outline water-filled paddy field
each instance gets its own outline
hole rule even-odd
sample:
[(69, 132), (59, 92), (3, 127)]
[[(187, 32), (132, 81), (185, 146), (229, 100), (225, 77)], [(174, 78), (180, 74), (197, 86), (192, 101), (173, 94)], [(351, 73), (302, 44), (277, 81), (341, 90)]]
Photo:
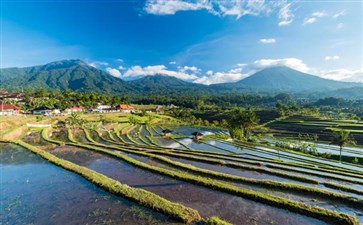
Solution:
[[(99, 173), (129, 187), (148, 191), (174, 203), (196, 210), (202, 218), (192, 223), (202, 223), (212, 216), (216, 216), (233, 224), (356, 224), (363, 223), (363, 168), (351, 164), (341, 164), (335, 161), (316, 158), (284, 151), (224, 140), (212, 139), (193, 140), (191, 134), (197, 130), (205, 134), (221, 133), (221, 130), (186, 127), (172, 127), (174, 135), (170, 137), (161, 134), (165, 127), (140, 125), (125, 125), (121, 130), (51, 129), (45, 132), (30, 132), (24, 137), (23, 141), (54, 156)], [(181, 223), (170, 214), (147, 207), (140, 206), (140, 202), (113, 195), (103, 188), (95, 185), (80, 176), (56, 166), (24, 148), (10, 144), (2, 144), (2, 170), (8, 172), (3, 181), (7, 198), (3, 194), (1, 199), (7, 206), (8, 214), (2, 218), (9, 224), (39, 222), (35, 224), (44, 224), (45, 208), (55, 225), (65, 221), (63, 210), (70, 211), (74, 221), (70, 220), (70, 224), (172, 224)], [(30, 203), (39, 200), (32, 208), (28, 208)], [(349, 151), (361, 151), (358, 147)]]

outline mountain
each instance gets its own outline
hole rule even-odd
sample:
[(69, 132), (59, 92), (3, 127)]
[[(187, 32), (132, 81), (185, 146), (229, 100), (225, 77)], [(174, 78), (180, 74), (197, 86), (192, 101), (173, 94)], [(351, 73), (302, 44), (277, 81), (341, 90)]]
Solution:
[(296, 93), (306, 91), (313, 92), (325, 90), (335, 90), (345, 88), (349, 88), (357, 86), (363, 87), (363, 84), (356, 83), (342, 82), (325, 79), (320, 77), (305, 73), (286, 67), (273, 67), (267, 68), (256, 73), (246, 78), (234, 83), (215, 85), (215, 88), (222, 89), (253, 89), (257, 91), (292, 92)]
[(106, 93), (136, 95), (142, 96), (146, 94), (179, 95), (195, 95), (241, 93), (256, 93), (270, 95), (274, 93), (314, 94), (320, 96), (334, 96), (361, 97), (363, 83), (354, 83), (342, 82), (324, 79), (316, 76), (300, 72), (287, 67), (277, 67), (267, 68), (235, 83), (216, 84), (208, 86), (184, 81), (170, 76), (163, 75), (145, 76), (136, 80), (126, 81), (115, 77), (103, 71), (88, 65), (84, 62), (80, 60), (63, 60), (44, 65), (22, 68), (6, 68), (0, 70), (0, 88), (4, 88), (10, 90), (46, 88), (44, 89), (71, 89), (77, 91), (95, 91)]
[(1, 69), (1, 80), (0, 87), (11, 89), (18, 89), (22, 88), (29, 89), (43, 88), (48, 89), (58, 89), (62, 90), (67, 89), (71, 89), (77, 91), (96, 91), (110, 93), (123, 93), (130, 90), (125, 81), (118, 78), (114, 77), (103, 71), (90, 66), (80, 60), (64, 60), (60, 61), (54, 62), (42, 66), (38, 66), (22, 68), (11, 68)]
[(146, 76), (142, 78), (135, 80), (129, 81), (127, 82), (130, 87), (131, 88), (136, 91), (144, 93), (180, 93), (185, 91), (188, 92), (196, 92), (201, 93), (201, 91), (205, 91), (209, 88), (207, 86), (193, 83), (184, 81), (171, 76), (163, 75), (155, 75), (153, 76)]

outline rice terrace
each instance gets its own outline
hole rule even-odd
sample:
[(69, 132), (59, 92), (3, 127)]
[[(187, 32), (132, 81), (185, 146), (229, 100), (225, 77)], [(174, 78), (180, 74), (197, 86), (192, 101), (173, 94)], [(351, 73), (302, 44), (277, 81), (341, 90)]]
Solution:
[[(113, 223), (132, 224), (200, 224), (239, 224), (241, 220), (249, 224), (358, 224), (363, 222), (363, 173), (361, 164), (345, 163), (278, 147), (273, 142), (253, 143), (232, 140), (225, 129), (204, 126), (194, 127), (169, 116), (151, 113), (146, 116), (138, 116), (122, 113), (110, 114), (91, 114), (63, 116), (45, 118), (40, 122), (53, 124), (50, 128), (28, 128), (21, 124), (25, 122), (41, 124), (33, 116), (21, 117), (16, 122), (10, 117), (2, 119), (1, 164), (5, 173), (2, 181), (3, 193), (2, 198), (7, 214), (3, 214), (1, 219), (9, 222), (3, 224), (23, 224), (34, 219), (41, 220), (40, 214), (52, 215), (48, 221), (66, 221), (63, 214), (74, 215), (83, 224), (96, 221), (101, 224)], [(334, 146), (320, 144), (318, 149), (324, 149), (334, 155), (339, 152)], [(351, 147), (346, 153), (359, 155), (361, 148)], [(203, 137), (197, 140), (192, 131), (198, 131)], [(22, 185), (30, 195), (20, 192)], [(57, 209), (51, 206), (57, 202)], [(166, 136), (167, 130), (172, 133)], [(6, 195), (7, 191), (14, 194)], [(35, 204), (34, 198), (39, 198)], [(115, 216), (122, 213), (122, 217)]]
[(288, 225), (363, 225), (363, 0), (327, 0), (313, 1), (283, 0), (8, 0), (0, 0), (0, 225)]

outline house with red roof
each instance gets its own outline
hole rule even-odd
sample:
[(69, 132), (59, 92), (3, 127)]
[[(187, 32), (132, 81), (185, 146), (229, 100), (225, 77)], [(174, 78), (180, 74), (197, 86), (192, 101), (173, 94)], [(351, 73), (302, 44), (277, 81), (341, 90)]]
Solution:
[(130, 112), (134, 111), (134, 107), (130, 106), (132, 105), (126, 104), (120, 104), (120, 105), (116, 107), (116, 109), (122, 112), (128, 113), (132, 113)]
[(1, 102), (0, 107), (0, 115), (16, 115), (20, 113), (21, 109), (20, 107), (10, 104), (2, 104)]
[(66, 113), (70, 114), (74, 112), (82, 112), (86, 109), (82, 106), (73, 106), (64, 110)]

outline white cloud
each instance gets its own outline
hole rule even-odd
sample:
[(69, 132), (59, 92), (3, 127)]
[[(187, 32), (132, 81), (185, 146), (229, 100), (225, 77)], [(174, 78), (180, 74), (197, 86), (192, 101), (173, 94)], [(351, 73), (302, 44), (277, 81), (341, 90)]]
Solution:
[(265, 44), (271, 44), (276, 43), (276, 39), (272, 38), (268, 38), (270, 39), (260, 39), (259, 42)]
[(124, 62), (124, 60), (119, 58), (115, 60), (118, 62), (122, 62), (120, 63)]
[(304, 23), (304, 25), (308, 24), (312, 24), (316, 22), (317, 19), (314, 17), (310, 17), (312, 18), (305, 18), (304, 21), (303, 25)]
[(329, 79), (341, 81), (354, 82), (363, 82), (363, 69), (357, 70), (339, 69), (334, 69), (336, 70), (320, 71), (320, 76), (324, 78)]
[(101, 66), (108, 66), (109, 64), (109, 63), (101, 61), (96, 61), (92, 62), (87, 62), (88, 65), (93, 67), (98, 68)]
[(208, 76), (209, 74), (209, 76), (213, 74), (213, 71), (212, 70), (208, 70), (206, 73)]
[(286, 26), (292, 23), (293, 21), (294, 16), (292, 12), (291, 11), (290, 6), (291, 8), (291, 3), (287, 4), (285, 4), (279, 11), (278, 16), (280, 20), (280, 23), (279, 21), (278, 26)]
[(144, 67), (138, 66), (134, 66), (130, 68), (124, 73), (122, 77), (124, 78), (128, 77), (149, 76), (157, 75), (157, 74), (170, 76), (185, 80), (193, 80), (198, 79), (196, 75), (192, 73), (189, 74), (184, 71), (179, 70), (177, 71), (169, 70), (163, 65), (154, 65), (152, 66), (148, 66)]
[(324, 60), (325, 59), (327, 61), (332, 60), (336, 60), (340, 59), (340, 57), (336, 55), (334, 56), (325, 56)]
[(312, 15), (310, 16), (315, 17), (319, 17), (317, 18), (327, 16), (327, 14), (323, 11), (320, 11), (312, 13)]
[(221, 83), (231, 82), (235, 82), (240, 80), (248, 76), (249, 75), (245, 74), (235, 71), (231, 70), (227, 72), (217, 72), (212, 74), (210, 73), (195, 80), (194, 83), (204, 84), (207, 85)]
[(285, 58), (283, 59), (263, 59), (257, 60), (250, 64), (237, 64), (238, 67), (232, 69), (227, 72), (217, 72), (209, 71), (203, 76), (195, 80), (194, 79), (194, 83), (199, 83), (208, 85), (212, 84), (230, 82), (235, 82), (247, 77), (261, 70), (269, 67), (280, 66), (286, 66), (299, 71), (304, 72), (308, 72), (309, 68), (302, 60), (295, 58)]
[(121, 75), (120, 71), (114, 68), (109, 67), (105, 69), (107, 70), (106, 71), (111, 75), (116, 77), (120, 77)]
[(144, 8), (145, 11), (150, 14), (161, 15), (172, 15), (179, 11), (188, 11), (192, 10), (192, 11), (204, 9), (209, 9), (209, 5), (208, 1), (194, 1), (194, 2), (179, 0), (147, 0), (146, 4)]
[[(338, 69), (336, 70), (325, 70), (310, 69), (301, 59), (295, 58), (282, 58), (280, 59), (260, 59), (248, 64), (244, 63), (239, 63), (233, 68), (227, 71), (219, 71), (215, 72), (211, 70), (207, 70), (204, 74), (201, 69), (194, 66), (178, 66), (176, 70), (170, 70), (164, 65), (153, 65), (142, 67), (138, 65), (128, 68), (123, 74), (118, 70), (125, 69), (124, 67), (116, 69), (109, 67), (106, 69), (108, 73), (116, 77), (125, 78), (145, 76), (151, 76), (160, 74), (175, 77), (179, 79), (186, 80), (196, 83), (208, 85), (213, 84), (231, 82), (235, 82), (245, 78), (259, 71), (269, 67), (284, 66), (303, 72), (313, 74), (328, 79), (339, 80), (344, 81), (363, 82), (363, 69), (359, 70)], [(324, 60), (335, 60), (339, 59), (339, 56), (326, 56)]]
[(118, 69), (121, 70), (125, 70), (127, 69), (123, 66), (119, 66)]
[(194, 66), (185, 66), (183, 67), (179, 66), (178, 69), (179, 71), (184, 73), (188, 71), (190, 71), (194, 74), (197, 74), (201, 72), (201, 69), (198, 68)]
[(345, 16), (346, 14), (346, 10), (344, 10), (340, 12), (333, 15), (333, 18), (336, 19), (342, 16)]
[(251, 68), (251, 70), (257, 71), (268, 67), (279, 66), (286, 66), (299, 71), (303, 72), (307, 72), (309, 71), (309, 67), (301, 60), (296, 58), (285, 58), (281, 59), (264, 59), (256, 60), (254, 63), (247, 66)]
[(174, 61), (170, 61), (169, 64), (174, 65), (177, 63)]
[(306, 17), (304, 20), (303, 25), (312, 24), (316, 22), (318, 18), (324, 17), (327, 16), (327, 13), (323, 11), (316, 11), (318, 12), (313, 12), (310, 17)]
[(280, 11), (279, 16), (281, 22), (287, 24), (292, 22), (293, 16), (290, 9), (291, 4), (287, 4), (287, 0), (266, 1), (262, 0), (147, 0), (144, 9), (147, 13), (157, 15), (173, 15), (179, 11), (190, 11), (205, 10), (210, 13), (214, 15), (223, 16), (232, 16), (238, 19), (245, 15), (253, 15), (255, 16), (263, 14), (269, 14), (276, 9)]

